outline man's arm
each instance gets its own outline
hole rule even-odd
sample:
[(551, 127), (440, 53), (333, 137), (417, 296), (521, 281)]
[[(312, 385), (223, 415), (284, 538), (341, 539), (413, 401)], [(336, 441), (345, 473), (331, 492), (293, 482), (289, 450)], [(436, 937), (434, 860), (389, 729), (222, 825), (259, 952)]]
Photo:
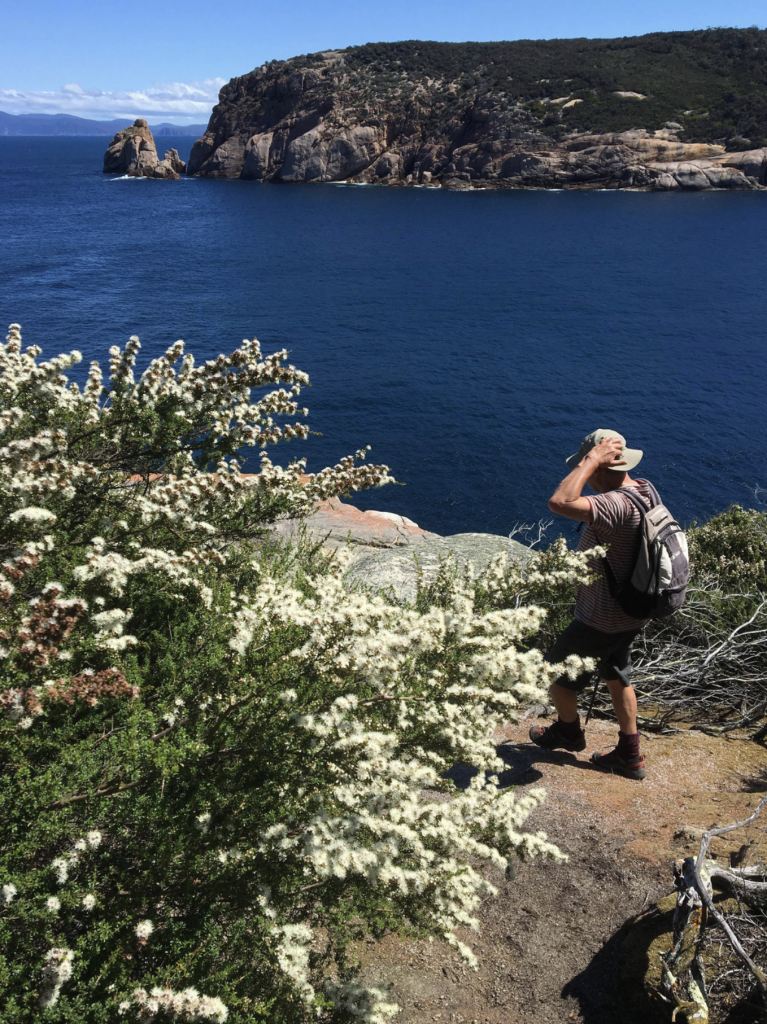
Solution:
[(579, 521), (592, 522), (594, 517), (589, 499), (580, 495), (584, 485), (600, 466), (610, 464), (618, 466), (622, 464), (619, 458), (622, 448), (621, 442), (613, 438), (606, 438), (588, 452), (571, 473), (561, 482), (549, 501), (548, 506), (552, 512)]

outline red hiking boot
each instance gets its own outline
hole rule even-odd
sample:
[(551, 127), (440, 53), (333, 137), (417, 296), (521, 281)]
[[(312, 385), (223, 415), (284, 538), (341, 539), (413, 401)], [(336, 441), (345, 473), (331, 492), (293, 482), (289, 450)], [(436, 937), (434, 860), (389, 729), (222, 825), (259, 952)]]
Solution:
[(626, 758), (622, 757), (616, 748), (608, 753), (592, 753), (590, 761), (603, 769), (630, 779), (639, 780), (644, 779), (646, 775), (644, 755), (639, 754)]

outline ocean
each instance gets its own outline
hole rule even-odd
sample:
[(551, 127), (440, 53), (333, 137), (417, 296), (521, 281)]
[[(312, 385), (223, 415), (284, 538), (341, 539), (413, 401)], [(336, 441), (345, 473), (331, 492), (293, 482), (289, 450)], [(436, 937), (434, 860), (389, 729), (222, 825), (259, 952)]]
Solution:
[[(0, 323), (21, 322), (25, 344), (39, 343), (48, 357), (74, 347), (106, 366), (108, 348), (136, 333), (142, 340), (141, 365), (181, 337), (199, 361), (236, 347), (244, 337), (259, 337), (265, 352), (288, 346), (291, 362), (310, 373), (313, 387), (303, 394), (315, 436), (269, 450), (275, 462), (305, 455), (313, 472), (370, 443), (370, 461), (387, 463), (401, 483), (348, 498), (359, 507), (397, 512), (438, 533), (482, 532), (507, 534), (518, 525), (551, 518), (545, 505), (583, 435), (600, 426), (618, 430), (646, 453), (638, 475), (651, 478), (678, 519), (699, 521), (736, 503), (764, 508), (767, 501), (767, 294), (764, 251), (767, 234), (767, 192), (637, 193), (610, 191), (461, 191), (338, 185), (266, 185), (255, 182), (191, 179), (172, 182), (114, 178), (100, 173), (106, 138), (0, 138)], [(162, 138), (159, 149), (175, 146), (185, 159), (194, 140)], [(559, 520), (547, 534), (572, 536), (573, 524)], [(258, 470), (255, 452), (245, 468)]]

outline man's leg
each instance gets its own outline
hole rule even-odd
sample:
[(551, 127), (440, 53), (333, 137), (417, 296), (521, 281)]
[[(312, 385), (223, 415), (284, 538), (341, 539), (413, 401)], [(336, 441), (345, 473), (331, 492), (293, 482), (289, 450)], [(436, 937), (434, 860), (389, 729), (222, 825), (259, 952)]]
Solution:
[[(529, 733), (532, 742), (547, 749), (565, 749), (571, 752), (578, 752), (586, 748), (586, 739), (581, 727), (577, 709), (578, 692), (588, 684), (591, 673), (584, 673), (572, 682), (566, 675), (559, 678), (569, 685), (563, 685), (558, 681), (550, 684), (549, 695), (558, 713), (558, 719), (546, 728), (533, 726)], [(590, 646), (596, 632), (575, 619), (558, 637), (553, 646), (545, 655), (546, 661), (552, 664), (561, 664), (572, 654), (583, 656), (594, 656)]]
[(583, 750), (586, 746), (586, 739), (581, 727), (577, 706), (578, 693), (555, 682), (550, 685), (549, 694), (558, 714), (557, 720), (548, 727), (531, 727), (529, 734), (531, 741), (547, 749), (556, 749), (563, 748), (572, 752)]
[(577, 706), (578, 696), (577, 692), (566, 688), (555, 682), (550, 685), (549, 691), (549, 695), (561, 721), (567, 723), (571, 723), (578, 720), (578, 713)]
[(614, 710), (618, 721), (620, 732), (625, 735), (633, 735), (638, 732), (636, 719), (637, 713), (637, 703), (635, 691), (631, 685), (626, 686), (618, 679), (604, 680), (610, 694)]
[(637, 704), (635, 690), (629, 685), (624, 685), (620, 679), (604, 680), (608, 688), (619, 725), (619, 737), (617, 746), (613, 751), (605, 754), (594, 753), (591, 758), (592, 762), (615, 773), (639, 780), (645, 777), (644, 759), (640, 753), (637, 725)]

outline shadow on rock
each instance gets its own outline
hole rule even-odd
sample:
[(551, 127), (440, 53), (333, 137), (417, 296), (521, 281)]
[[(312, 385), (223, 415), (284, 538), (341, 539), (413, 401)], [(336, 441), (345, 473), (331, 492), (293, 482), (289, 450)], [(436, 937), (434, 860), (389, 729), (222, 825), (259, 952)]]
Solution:
[(667, 1024), (673, 1010), (653, 993), (660, 981), (660, 954), (670, 948), (672, 940), (673, 915), (676, 898), (673, 894), (660, 900), (657, 905), (624, 923), (604, 944), (585, 969), (565, 985), (561, 996), (578, 999), (583, 1024)]

